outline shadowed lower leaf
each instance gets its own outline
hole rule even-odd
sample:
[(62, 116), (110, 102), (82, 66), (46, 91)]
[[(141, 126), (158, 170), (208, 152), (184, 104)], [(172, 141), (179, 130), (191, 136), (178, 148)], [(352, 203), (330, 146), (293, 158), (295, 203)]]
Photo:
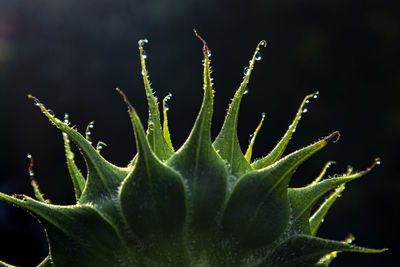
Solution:
[(387, 249), (371, 249), (352, 245), (337, 241), (329, 240), (321, 238), (308, 236), (309, 235), (295, 235), (282, 242), (264, 259), (263, 263), (257, 265), (260, 267), (294, 267), (292, 266), (301, 267), (310, 267), (315, 265), (319, 261), (321, 257), (333, 251), (355, 252), (364, 253), (381, 253)]

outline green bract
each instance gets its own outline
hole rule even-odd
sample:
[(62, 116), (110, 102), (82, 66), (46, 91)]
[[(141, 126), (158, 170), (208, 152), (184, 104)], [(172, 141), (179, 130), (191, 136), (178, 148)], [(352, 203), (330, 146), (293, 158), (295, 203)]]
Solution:
[[(127, 167), (114, 166), (101, 156), (99, 145), (95, 149), (90, 141), (70, 126), (67, 115), (62, 122), (33, 96), (29, 96), (54, 125), (63, 132), (67, 162), (75, 191), (77, 204), (65, 206), (51, 204), (44, 197), (35, 181), (31, 176), (36, 199), (23, 195), (7, 195), (0, 192), (0, 199), (22, 208), (33, 214), (45, 227), (50, 249), (49, 256), (38, 266), (94, 266), (297, 266), (327, 266), (339, 251), (378, 253), (384, 251), (351, 245), (352, 237), (344, 241), (334, 241), (315, 237), (318, 229), (329, 208), (344, 189), (344, 184), (357, 178), (371, 170), (378, 160), (369, 168), (361, 172), (349, 172), (343, 175), (321, 180), (330, 163), (326, 165), (319, 177), (309, 185), (301, 188), (288, 188), (288, 184), (297, 167), (309, 157), (323, 148), (331, 141), (336, 142), (340, 135), (337, 131), (282, 158), (285, 149), (310, 99), (319, 93), (308, 95), (303, 101), (293, 122), (281, 140), (267, 156), (252, 162), (251, 157), (254, 141), (262, 122), (256, 130), (245, 154), (241, 150), (237, 135), (237, 127), (239, 107), (260, 49), (266, 42), (259, 43), (246, 71), (244, 78), (232, 101), (222, 128), (216, 139), (212, 142), (210, 131), (213, 108), (213, 92), (210, 74), (210, 52), (204, 40), (196, 34), (203, 43), (204, 62), (204, 97), (200, 111), (189, 137), (179, 150), (174, 150), (170, 137), (164, 98), (162, 123), (157, 99), (151, 89), (145, 64), (143, 45), (147, 40), (139, 41), (140, 57), (145, 88), (150, 114), (146, 133), (135, 110), (122, 91), (118, 90), (126, 102), (134, 130), (138, 153)], [(74, 162), (74, 155), (70, 147), (70, 139), (79, 148), (86, 161), (88, 172), (87, 177), (83, 176)], [(330, 196), (311, 214), (318, 200), (331, 191)], [(0, 266), (11, 266), (1, 262)]]

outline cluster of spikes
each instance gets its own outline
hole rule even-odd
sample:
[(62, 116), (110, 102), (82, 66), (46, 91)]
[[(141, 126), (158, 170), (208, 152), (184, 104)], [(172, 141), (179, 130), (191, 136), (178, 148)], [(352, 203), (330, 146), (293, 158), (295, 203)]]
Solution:
[[(252, 136), (247, 151), (243, 154), (238, 141), (237, 130), (239, 106), (246, 89), (255, 62), (261, 58), (260, 49), (266, 46), (265, 40), (259, 43), (245, 71), (245, 75), (229, 107), (222, 129), (216, 139), (212, 142), (210, 131), (213, 108), (213, 93), (210, 66), (210, 52), (205, 41), (195, 32), (196, 36), (203, 42), (204, 96), (201, 108), (192, 130), (186, 142), (176, 151), (172, 144), (168, 127), (166, 102), (170, 95), (163, 100), (163, 120), (162, 124), (157, 98), (151, 88), (145, 63), (146, 56), (143, 47), (147, 40), (139, 40), (140, 59), (145, 90), (149, 108), (148, 128), (146, 132), (134, 108), (124, 93), (118, 89), (128, 107), (128, 111), (134, 130), (137, 152), (127, 167), (116, 167), (101, 156), (100, 150), (104, 143), (99, 143), (95, 149), (89, 136), (93, 123), (89, 124), (85, 136), (70, 126), (68, 115), (61, 121), (35, 97), (28, 95), (45, 115), (63, 134), (68, 167), (75, 191), (76, 205), (55, 205), (45, 198), (33, 177), (33, 160), (30, 155), (29, 173), (36, 199), (23, 195), (7, 195), (0, 192), (0, 199), (26, 210), (34, 215), (44, 226), (49, 244), (49, 255), (38, 266), (207, 266), (328, 266), (338, 252), (378, 253), (386, 250), (360, 247), (350, 244), (355, 239), (351, 236), (342, 241), (329, 240), (315, 236), (330, 207), (342, 193), (346, 183), (364, 175), (380, 162), (377, 158), (370, 168), (359, 172), (349, 171), (345, 174), (323, 179), (325, 173), (332, 162), (327, 163), (318, 177), (309, 185), (299, 188), (289, 188), (288, 184), (297, 167), (308, 158), (331, 142), (336, 142), (341, 134), (335, 132), (282, 158), (283, 153), (311, 99), (317, 97), (318, 92), (306, 96), (302, 102), (293, 122), (282, 138), (267, 156), (252, 162), (252, 149), (264, 117)], [(88, 172), (85, 178), (75, 163), (70, 140), (78, 147), (86, 162)], [(322, 197), (328, 195), (319, 207), (314, 207)], [(0, 266), (13, 266), (1, 262)]]

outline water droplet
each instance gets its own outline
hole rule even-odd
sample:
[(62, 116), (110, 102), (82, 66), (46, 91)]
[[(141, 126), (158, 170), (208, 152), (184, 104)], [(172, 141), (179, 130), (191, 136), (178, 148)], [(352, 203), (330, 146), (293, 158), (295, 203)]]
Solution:
[(166, 104), (165, 109), (167, 112), (169, 109), (169, 108)]
[(309, 112), (308, 111), (308, 108), (304, 108), (302, 112), (305, 113)]
[(306, 103), (308, 104), (310, 102), (308, 98), (305, 102)]
[(380, 159), (379, 161), (378, 159), (376, 162), (377, 165), (380, 165), (381, 163)]
[(260, 61), (262, 58), (262, 56), (260, 52), (256, 52), (255, 56), (255, 60), (258, 61)]
[(99, 147), (98, 145), (98, 150), (100, 150), (104, 147), (100, 145)]
[(66, 113), (65, 112), (64, 119), (64, 123), (68, 124), (69, 122), (69, 115)]
[(249, 71), (249, 69), (250, 68), (246, 67), (244, 69), (244, 75), (247, 75)]
[(250, 134), (249, 136), (248, 143), (251, 143), (252, 137), (253, 139), (253, 134)]
[(247, 88), (243, 93), (243, 94), (247, 94), (249, 92)]
[(318, 97), (318, 93), (317, 93), (312, 97), (315, 99), (319, 98)]
[(28, 153), (27, 156), (28, 159), (30, 159), (30, 165), (29, 163), (28, 173), (31, 178), (34, 176), (33, 167), (33, 157), (31, 156), (32, 155)]
[(292, 133), (295, 133), (296, 132), (296, 128), (294, 129), (293, 129)]
[(321, 222), (322, 224), (324, 221), (324, 219), (322, 219)]
[(89, 137), (91, 134), (91, 132), (89, 131), (86, 133)]
[(265, 41), (261, 41), (260, 44), (261, 46), (265, 46), (266, 45)]
[(146, 51), (144, 50), (142, 50), (142, 55), (143, 59), (146, 59), (147, 57)]
[(54, 117), (55, 116), (54, 112), (50, 109), (47, 110), (47, 111), (50, 115)]
[(139, 45), (143, 45), (144, 43), (148, 43), (148, 39), (143, 39), (139, 40), (138, 44), (139, 42)]
[(89, 126), (89, 128), (93, 128), (94, 126), (92, 122)]
[(208, 50), (208, 57), (211, 57), (212, 54), (210, 50)]

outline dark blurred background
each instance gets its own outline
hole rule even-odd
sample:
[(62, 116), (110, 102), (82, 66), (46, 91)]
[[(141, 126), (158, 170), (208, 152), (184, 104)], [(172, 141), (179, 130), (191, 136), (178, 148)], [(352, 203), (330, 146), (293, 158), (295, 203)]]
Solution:
[[(163, 0), (138, 1), (134, 0), (56, 0), (0, 0), (0, 94), (1, 152), (0, 192), (33, 195), (27, 172), (29, 163), (25, 153), (31, 153), (35, 160), (35, 176), (42, 190), (55, 204), (73, 204), (74, 196), (66, 167), (61, 134), (48, 121), (26, 96), (30, 93), (38, 98), (60, 118), (67, 111), (72, 122), (82, 133), (90, 121), (94, 120), (93, 140), (108, 143), (101, 153), (114, 164), (127, 165), (135, 152), (134, 138), (125, 105), (114, 89), (118, 87), (125, 91), (145, 122), (147, 118), (147, 107), (140, 70), (137, 43), (139, 39), (146, 38), (150, 41), (145, 47), (152, 86), (160, 99), (170, 92), (174, 95), (169, 102), (169, 121), (174, 146), (179, 147), (188, 135), (200, 106), (202, 95), (202, 45), (192, 32), (193, 27), (206, 39), (211, 50), (215, 95), (215, 109), (212, 133), (215, 137), (223, 121), (227, 107), (243, 76), (243, 71), (260, 39), (268, 40), (268, 47), (262, 51), (263, 59), (256, 64), (249, 86), (249, 92), (243, 99), (239, 121), (239, 137), (244, 150), (247, 146), (248, 137), (257, 125), (262, 112), (266, 112), (266, 120), (257, 140), (254, 157), (262, 157), (275, 145), (291, 122), (303, 97), (319, 89), (320, 97), (311, 103), (296, 132), (287, 153), (304, 146), (338, 129), (343, 134), (340, 142), (329, 146), (302, 165), (292, 179), (291, 186), (303, 186), (316, 177), (327, 160), (338, 162), (327, 171), (331, 175), (345, 172), (348, 164), (359, 170), (367, 168), (378, 155), (383, 163), (366, 176), (348, 185), (343, 195), (332, 208), (318, 236), (341, 240), (350, 232), (356, 236), (355, 244), (376, 248), (389, 247), (389, 251), (379, 255), (342, 253), (331, 266), (395, 266), (394, 259), (398, 247), (395, 241), (398, 236), (398, 197), (400, 190), (398, 155), (400, 131), (400, 108), (398, 104), (400, 83), (399, 54), (400, 23), (398, 2), (364, 0), (340, 1), (261, 0), (257, 1)], [(49, 253), (44, 231), (35, 219), (24, 211), (0, 202), (0, 259), (19, 266), (35, 266)]]

